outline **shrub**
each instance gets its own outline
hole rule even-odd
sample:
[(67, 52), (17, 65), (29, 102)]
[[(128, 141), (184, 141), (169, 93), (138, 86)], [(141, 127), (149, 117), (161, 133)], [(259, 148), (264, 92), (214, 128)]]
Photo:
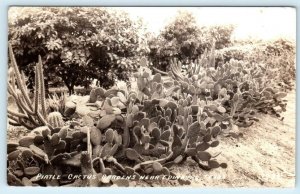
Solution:
[(295, 60), (295, 45), (291, 41), (280, 39), (277, 40), (261, 42), (263, 41), (245, 44), (240, 44), (238, 43), (234, 46), (218, 50), (217, 49), (216, 62), (223, 61), (223, 63), (227, 63), (232, 59), (241, 61), (252, 64), (252, 65), (263, 64), (268, 71), (276, 71), (281, 73), (273, 73), (273, 78), (271, 79), (276, 79), (276, 83), (282, 86), (282, 89), (292, 89), (295, 78), (296, 73)]

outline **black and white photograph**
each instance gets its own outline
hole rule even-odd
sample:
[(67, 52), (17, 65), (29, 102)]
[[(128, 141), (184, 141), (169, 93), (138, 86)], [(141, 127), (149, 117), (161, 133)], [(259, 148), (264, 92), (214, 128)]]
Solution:
[(11, 186), (64, 187), (178, 187), (221, 188), (295, 188), (296, 102), (296, 8), (290, 7), (71, 7), (45, 7), (11, 6), (8, 10), (8, 45), (7, 84), (7, 184)]

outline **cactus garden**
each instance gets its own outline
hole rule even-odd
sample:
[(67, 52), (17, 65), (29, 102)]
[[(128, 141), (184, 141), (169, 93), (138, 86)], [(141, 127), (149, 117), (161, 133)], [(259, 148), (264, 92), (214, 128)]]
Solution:
[[(11, 38), (9, 42), (9, 56), (7, 89), (8, 95), (7, 125), (8, 131), (24, 130), (22, 135), (8, 135), (7, 150), (7, 183), (13, 186), (65, 186), (69, 187), (154, 186), (195, 185), (195, 179), (186, 177), (193, 177), (202, 180), (201, 186), (205, 186), (206, 177), (211, 175), (216, 176), (231, 173), (233, 168), (243, 163), (234, 158), (238, 156), (251, 166), (256, 157), (266, 157), (252, 154), (246, 147), (252, 134), (274, 137), (272, 130), (283, 130), (269, 127), (277, 123), (279, 128), (287, 120), (286, 113), (295, 102), (295, 96), (290, 97), (295, 88), (295, 46), (287, 41), (279, 41), (273, 44), (261, 44), (256, 48), (250, 49), (244, 45), (220, 47), (220, 40), (210, 37), (200, 53), (192, 56), (165, 54), (170, 48), (163, 47), (158, 52), (152, 44), (148, 53), (140, 47), (148, 46), (140, 42), (139, 48), (140, 52), (131, 51), (120, 53), (117, 45), (110, 46), (113, 50), (104, 54), (92, 56), (96, 47), (93, 38), (89, 38), (90, 50), (85, 50), (74, 42), (66, 44), (67, 52), (62, 54), (57, 71), (61, 71), (57, 78), (67, 71), (62, 80), (67, 86), (68, 92), (49, 92), (49, 78), (54, 78), (52, 68), (58, 52), (64, 52), (64, 48), (48, 49), (52, 53), (47, 56), (42, 52), (30, 57), (35, 59), (27, 67), (26, 60), (21, 60), (20, 49), (24, 52), (29, 48), (20, 48), (16, 42), (21, 40), (25, 35), (16, 39)], [(76, 74), (80, 78), (82, 72), (85, 80), (98, 79), (100, 85), (87, 87), (88, 95), (76, 94), (73, 87), (80, 84), (71, 81)], [(103, 66), (89, 69), (89, 65), (102, 64), (102, 56), (106, 61), (109, 56), (109, 69)], [(112, 80), (109, 76), (115, 70), (116, 83), (111, 84)], [(91, 58), (79, 55), (79, 51), (90, 53)], [(264, 184), (264, 178), (258, 178), (260, 186)], [(69, 59), (65, 55), (71, 52), (73, 58)], [(82, 59), (88, 67), (78, 63)], [(72, 52), (72, 43), (78, 49)], [(253, 179), (255, 173), (245, 176)], [(103, 12), (109, 19), (109, 12)], [(238, 153), (244, 145), (244, 152)], [(241, 168), (235, 168), (237, 175)], [(68, 41), (60, 37), (61, 41)], [(253, 144), (258, 142), (254, 139)], [(281, 171), (287, 174), (286, 170)]]

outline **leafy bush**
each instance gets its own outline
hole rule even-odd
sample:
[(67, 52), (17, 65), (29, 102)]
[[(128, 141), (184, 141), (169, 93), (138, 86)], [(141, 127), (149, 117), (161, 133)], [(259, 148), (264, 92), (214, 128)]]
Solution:
[[(242, 46), (238, 45), (239, 46), (233, 46), (224, 48), (216, 51), (216, 59), (220, 60), (218, 61), (223, 61), (223, 63), (227, 63), (228, 62), (232, 59), (237, 60), (248, 60), (248, 55), (250, 58), (251, 54), (253, 54), (255, 47), (251, 45), (246, 45)], [(256, 58), (254, 57), (253, 57), (254, 59)]]
[(127, 80), (131, 71), (136, 69), (136, 57), (138, 56), (139, 40), (138, 34), (140, 23), (135, 23), (129, 19), (128, 15), (123, 12), (118, 12), (104, 8), (60, 8), (35, 8), (13, 21), (9, 22), (9, 40), (15, 51), (16, 59), (21, 69), (29, 79), (29, 86), (33, 89), (34, 75), (34, 66), (37, 61), (37, 57), (39, 54), (44, 62), (45, 80), (46, 88), (48, 88), (48, 83), (55, 87), (64, 83), (70, 93), (74, 93), (74, 86), (82, 85), (87, 87), (93, 79), (99, 80), (101, 86), (106, 87), (113, 85), (115, 79)]
[(274, 40), (276, 41), (271, 41), (266, 44), (266, 48), (264, 52), (266, 54), (269, 56), (280, 56), (286, 53), (287, 52), (293, 54), (295, 54), (295, 46), (291, 41), (283, 39), (279, 38), (281, 39)]
[(276, 83), (282, 86), (282, 89), (292, 89), (292, 88), (296, 73), (295, 60), (295, 45), (290, 41), (282, 39), (276, 39), (278, 40), (263, 42), (262, 41), (240, 45), (238, 43), (234, 46), (228, 47), (223, 49), (217, 50), (216, 61), (220, 61), (224, 63), (228, 62), (232, 59), (246, 62), (254, 65), (261, 64), (265, 66), (268, 71), (276, 71), (281, 73), (274, 73), (272, 80), (276, 79)]
[(264, 48), (262, 48), (263, 52), (266, 57), (263, 57), (262, 61), (271, 69), (273, 69), (273, 71), (276, 71), (281, 72), (275, 77), (274, 77), (280, 85), (289, 90), (294, 86), (294, 81), (296, 77), (296, 48), (295, 44), (290, 41), (282, 39), (277, 39), (279, 40), (272, 41), (267, 43)]

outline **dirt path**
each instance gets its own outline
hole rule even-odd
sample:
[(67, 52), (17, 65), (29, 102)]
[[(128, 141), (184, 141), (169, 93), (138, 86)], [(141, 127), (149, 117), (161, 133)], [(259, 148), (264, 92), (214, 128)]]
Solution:
[(217, 157), (218, 161), (228, 163), (228, 169), (217, 168), (211, 171), (204, 171), (198, 168), (193, 161), (189, 161), (181, 166), (175, 168), (174, 171), (177, 175), (191, 175), (197, 179), (190, 186), (205, 187), (293, 187), (295, 183), (295, 154), (296, 108), (296, 101), (295, 90), (288, 94), (286, 98), (288, 100), (287, 111), (282, 115), (286, 118), (282, 121), (269, 115), (259, 115), (261, 121), (256, 123), (249, 128), (239, 129), (244, 134), (242, 138), (238, 139), (223, 137), (220, 140), (220, 146), (213, 148), (212, 152), (217, 152), (222, 151), (221, 155)]

